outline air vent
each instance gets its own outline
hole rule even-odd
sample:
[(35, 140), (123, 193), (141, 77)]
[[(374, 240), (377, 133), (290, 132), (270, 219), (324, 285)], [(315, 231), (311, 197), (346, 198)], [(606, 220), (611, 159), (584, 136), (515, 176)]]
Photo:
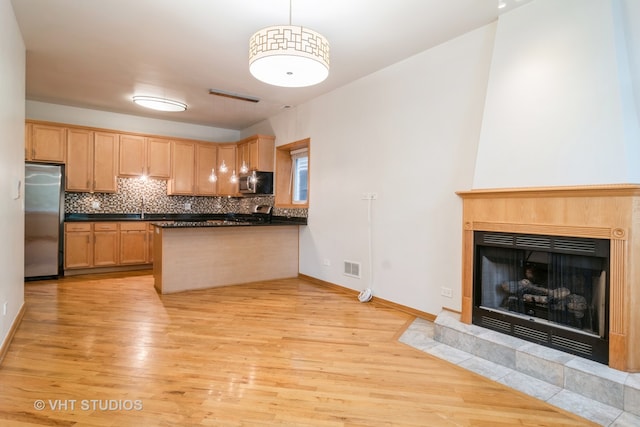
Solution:
[(481, 326), (484, 326), (488, 328), (501, 331), (505, 333), (510, 333), (510, 323), (489, 317), (483, 316), (481, 318)]
[(520, 325), (514, 325), (514, 335), (526, 338), (533, 341), (537, 342), (541, 342), (548, 343), (548, 335), (546, 332), (540, 331), (533, 329)]
[(588, 344), (563, 337), (555, 335), (551, 337), (551, 344), (561, 348), (567, 349), (569, 351), (587, 356), (592, 356), (593, 352), (593, 347)]
[(551, 249), (551, 238), (543, 236), (521, 235), (516, 236), (516, 245), (520, 247), (532, 248), (541, 249)]
[(356, 262), (348, 261), (344, 260), (344, 274), (348, 276), (357, 278), (361, 278), (360, 274), (361, 268), (361, 264)]
[(228, 98), (249, 102), (256, 103), (260, 101), (260, 99), (255, 97), (233, 93), (216, 89), (210, 89), (208, 94)]
[(487, 244), (504, 245), (508, 246), (512, 246), (514, 242), (514, 238), (512, 235), (506, 234), (488, 233), (483, 234), (483, 242)]
[(590, 239), (571, 239), (556, 238), (554, 241), (554, 248), (557, 250), (561, 250), (578, 252), (591, 254), (595, 254), (596, 250), (596, 244), (594, 240)]

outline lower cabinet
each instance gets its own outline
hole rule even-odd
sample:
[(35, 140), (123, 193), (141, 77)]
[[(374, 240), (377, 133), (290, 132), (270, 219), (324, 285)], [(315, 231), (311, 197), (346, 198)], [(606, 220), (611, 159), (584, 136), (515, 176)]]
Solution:
[(118, 242), (119, 238), (118, 223), (97, 222), (93, 224), (93, 267), (105, 267), (118, 265)]
[(68, 269), (89, 268), (93, 266), (93, 236), (91, 223), (65, 223), (64, 227), (65, 231), (64, 242), (64, 269)]
[(141, 265), (152, 263), (151, 225), (146, 222), (67, 222), (64, 226), (64, 270)]
[(120, 265), (140, 264), (148, 263), (148, 255), (149, 249), (147, 231), (147, 223), (143, 222), (139, 223), (120, 223)]

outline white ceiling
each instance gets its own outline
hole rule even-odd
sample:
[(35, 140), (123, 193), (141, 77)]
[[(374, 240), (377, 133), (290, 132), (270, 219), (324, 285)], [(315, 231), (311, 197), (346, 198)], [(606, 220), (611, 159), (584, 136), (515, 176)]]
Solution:
[[(255, 31), (266, 26), (289, 23), (289, 0), (11, 0), (27, 51), (26, 99), (233, 129), (242, 129), (278, 113), (284, 106), (295, 106), (422, 51), (494, 21), (500, 13), (521, 5), (530, 0), (506, 0), (507, 7), (498, 11), (498, 0), (292, 0), (292, 24), (308, 27), (323, 34), (330, 42), (331, 68), (329, 78), (318, 85), (305, 88), (283, 88), (270, 86), (253, 78), (248, 71), (248, 40)], [(134, 94), (159, 96), (186, 102), (189, 110), (179, 113), (165, 113), (148, 110), (131, 103)], [(208, 95), (209, 88), (260, 98), (257, 104)]]

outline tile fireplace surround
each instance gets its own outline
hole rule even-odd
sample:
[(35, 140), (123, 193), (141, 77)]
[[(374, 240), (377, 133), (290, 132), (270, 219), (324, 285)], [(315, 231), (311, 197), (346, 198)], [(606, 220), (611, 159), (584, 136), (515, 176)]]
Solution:
[(463, 238), (462, 307), (461, 322), (471, 324), (473, 303), (473, 269), (474, 231), (483, 231), (606, 239), (610, 239), (610, 294), (609, 335), (609, 367), (626, 372), (640, 372), (640, 309), (640, 252), (640, 184), (619, 184), (613, 185), (472, 190), (457, 193), (463, 200)]

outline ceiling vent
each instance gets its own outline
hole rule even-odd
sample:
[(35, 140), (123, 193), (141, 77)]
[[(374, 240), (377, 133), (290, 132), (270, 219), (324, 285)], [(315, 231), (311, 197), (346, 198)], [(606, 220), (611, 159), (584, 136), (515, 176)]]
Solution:
[(214, 95), (229, 98), (248, 102), (255, 103), (259, 102), (260, 100), (259, 98), (253, 97), (246, 95), (237, 94), (216, 89), (210, 89), (209, 92), (210, 95)]

